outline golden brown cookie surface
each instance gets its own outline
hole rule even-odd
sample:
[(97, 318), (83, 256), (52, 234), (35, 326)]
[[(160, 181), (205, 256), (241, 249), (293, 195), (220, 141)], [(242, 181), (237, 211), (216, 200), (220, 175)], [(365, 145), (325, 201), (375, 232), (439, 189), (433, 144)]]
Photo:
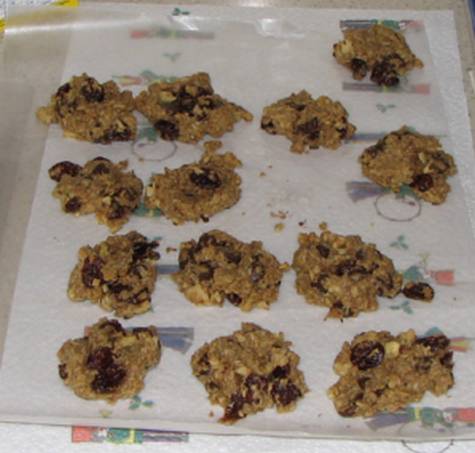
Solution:
[(155, 241), (149, 241), (142, 235), (134, 231), (123, 235), (111, 236), (93, 247), (87, 246), (81, 247), (78, 253), (79, 261), (72, 272), (69, 280), (68, 293), (69, 298), (74, 301), (80, 301), (89, 300), (107, 311), (114, 311), (116, 316), (127, 318), (141, 314), (151, 309), (151, 295), (154, 291), (157, 274), (156, 265), (160, 255), (154, 250), (159, 244)]
[(67, 161), (63, 161), (56, 164), (49, 169), (49, 177), (58, 183), (53, 191), (53, 196), (59, 199), (64, 212), (77, 216), (95, 213), (98, 222), (107, 225), (112, 232), (119, 230), (129, 219), (132, 212), (138, 207), (143, 191), (143, 182), (132, 172), (125, 172), (127, 161), (123, 161), (116, 164), (101, 156), (89, 161), (83, 166)]
[(339, 63), (349, 68), (352, 72), (354, 80), (362, 80), (369, 72), (371, 80), (379, 85), (392, 86), (398, 85), (400, 77), (415, 68), (423, 68), (423, 63), (412, 52), (408, 46), (402, 34), (385, 26), (377, 24), (368, 28), (358, 29), (351, 29), (344, 31), (344, 40), (333, 45), (333, 55)]
[(298, 368), (300, 357), (290, 349), (291, 343), (285, 340), (282, 333), (275, 334), (253, 323), (242, 323), (242, 328), (231, 335), (217, 338), (210, 343), (206, 343), (193, 354), (191, 364), (193, 373), (205, 387), (211, 404), (220, 404), (225, 410), (220, 422), (232, 424), (248, 415), (275, 406), (278, 412), (286, 412), (294, 410), (298, 400), (308, 391), (303, 374)]
[(264, 249), (261, 242), (256, 241), (245, 243), (222, 231), (214, 230), (202, 234), (198, 241), (192, 240), (181, 244), (179, 256), (179, 262), (180, 270), (172, 276), (179, 288), (190, 301), (197, 305), (223, 305), (225, 300), (238, 307), (243, 311), (249, 311), (255, 308), (268, 308), (278, 297), (280, 284), (283, 274), (283, 267), (275, 257)]
[(80, 76), (75, 76), (69, 81), (61, 86), (51, 98), (50, 102), (47, 106), (38, 108), (37, 116), (44, 124), (59, 123), (64, 131), (64, 135), (68, 137), (95, 143), (108, 144), (114, 141), (126, 141), (135, 139), (137, 128), (137, 123), (133, 113), (135, 105), (132, 93), (128, 90), (120, 91), (116, 83), (111, 81), (102, 84), (85, 73)]
[(110, 403), (115, 403), (118, 399), (131, 398), (141, 391), (144, 385), (144, 378), (149, 369), (160, 363), (161, 347), (158, 332), (154, 326), (126, 330), (115, 320), (110, 320), (103, 318), (87, 329), (84, 337), (66, 341), (58, 351), (59, 367), (59, 375), (63, 382), (72, 389), (77, 396), (86, 399), (98, 399), (105, 400)]
[(328, 316), (339, 318), (356, 316), (363, 311), (375, 311), (378, 307), (377, 296), (394, 297), (401, 291), (402, 277), (395, 269), (392, 261), (377, 250), (374, 244), (369, 244), (362, 241), (361, 237), (354, 235), (343, 236), (331, 232), (325, 227), (320, 235), (313, 233), (299, 235), (299, 247), (294, 256), (292, 265), (297, 274), (296, 283), (297, 292), (303, 295), (308, 303), (324, 306), (329, 308)]
[(297, 153), (302, 153), (321, 146), (331, 149), (336, 149), (341, 146), (343, 141), (352, 137), (356, 130), (355, 126), (348, 122), (348, 113), (340, 102), (334, 101), (324, 95), (314, 99), (307, 91), (303, 90), (298, 93), (282, 99), (264, 108), (261, 121), (261, 128), (272, 135), (283, 135), (292, 142), (291, 151)]
[(431, 336), (418, 338), (412, 329), (395, 336), (385, 331), (370, 331), (357, 335), (350, 343), (345, 342), (334, 363), (334, 372), (340, 376), (340, 380), (327, 391), (338, 413), (344, 417), (363, 416), (372, 416), (381, 411), (394, 412), (403, 408), (410, 403), (420, 401), (427, 391), (437, 396), (444, 394), (454, 385), (452, 353), (449, 349), (450, 340), (444, 335)]
[(205, 152), (198, 162), (187, 164), (172, 170), (166, 168), (164, 174), (153, 174), (150, 183), (146, 189), (145, 204), (149, 209), (159, 208), (167, 218), (177, 225), (189, 221), (199, 222), (199, 220), (208, 221), (210, 217), (236, 204), (240, 197), (241, 191), (241, 177), (235, 172), (235, 168), (241, 166), (241, 161), (232, 153), (217, 154), (215, 150), (221, 146), (220, 142), (206, 142), (205, 147)]
[(365, 149), (359, 158), (363, 174), (376, 183), (396, 193), (400, 191), (403, 186), (409, 186), (420, 198), (433, 204), (440, 204), (445, 201), (450, 190), (447, 178), (456, 174), (457, 170), (453, 157), (444, 151), (439, 141), (433, 136), (420, 134), (412, 131), (405, 126), (398, 130), (390, 133), (380, 140), (375, 145)]
[(227, 132), (232, 131), (235, 123), (241, 120), (252, 121), (253, 115), (243, 108), (223, 98), (214, 92), (209, 75), (201, 72), (190, 76), (181, 78), (173, 82), (160, 82), (150, 85), (146, 91), (141, 92), (136, 99), (137, 109), (152, 123), (162, 139), (172, 141), (178, 141), (186, 143), (197, 143), (207, 134), (215, 138), (219, 138)]

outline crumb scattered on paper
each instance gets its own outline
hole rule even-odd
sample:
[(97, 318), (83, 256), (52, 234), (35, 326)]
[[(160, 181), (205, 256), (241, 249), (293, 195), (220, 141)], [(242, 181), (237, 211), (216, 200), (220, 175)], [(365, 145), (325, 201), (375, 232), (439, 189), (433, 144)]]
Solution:
[(281, 222), (280, 222), (276, 224), (275, 223), (274, 229), (276, 232), (280, 232), (285, 228), (285, 224)]
[(167, 247), (166, 249), (166, 253), (170, 253), (178, 251), (177, 250), (177, 248), (173, 247)]
[(288, 211), (284, 211), (280, 210), (276, 212), (272, 212), (271, 211), (270, 216), (274, 218), (278, 218), (283, 220), (287, 218), (288, 214)]
[(300, 221), (299, 220), (298, 225), (301, 227), (305, 226), (306, 222), (306, 220), (302, 220), (304, 221)]

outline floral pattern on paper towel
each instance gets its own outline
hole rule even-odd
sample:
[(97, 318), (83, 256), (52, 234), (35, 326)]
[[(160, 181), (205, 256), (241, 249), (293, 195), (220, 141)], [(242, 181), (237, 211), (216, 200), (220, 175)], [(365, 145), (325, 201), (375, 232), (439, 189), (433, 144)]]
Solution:
[(147, 408), (152, 408), (155, 404), (153, 400), (142, 400), (142, 398), (138, 395), (136, 395), (130, 400), (128, 409), (131, 410), (136, 410), (142, 407)]
[(177, 77), (172, 75), (167, 75), (157, 74), (150, 70), (146, 69), (146, 70), (141, 71), (139, 75), (112, 75), (112, 79), (122, 87), (133, 86), (147, 86), (153, 83), (158, 82), (173, 82), (177, 80)]
[(392, 222), (409, 222), (420, 216), (422, 211), (422, 203), (409, 186), (402, 186), (399, 193), (395, 193), (372, 182), (368, 181), (348, 181), (346, 185), (347, 194), (354, 203), (369, 199), (373, 199), (373, 205), (378, 216)]

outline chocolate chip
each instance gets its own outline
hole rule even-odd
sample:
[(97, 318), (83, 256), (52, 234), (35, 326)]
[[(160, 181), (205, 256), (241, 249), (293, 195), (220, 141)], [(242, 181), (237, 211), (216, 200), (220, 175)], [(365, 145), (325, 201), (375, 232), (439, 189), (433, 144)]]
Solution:
[(161, 119), (155, 122), (154, 126), (156, 130), (160, 133), (160, 136), (163, 140), (172, 141), (176, 140), (179, 136), (179, 129), (177, 125), (173, 122)]
[(66, 83), (62, 85), (61, 85), (56, 92), (56, 96), (60, 97), (61, 98), (70, 91), (71, 87), (70, 83)]
[(364, 376), (357, 379), (358, 386), (362, 389), (364, 389), (366, 386), (366, 384), (370, 379), (371, 378), (367, 377)]
[(85, 82), (85, 85), (82, 86), (80, 90), (81, 93), (84, 97), (86, 101), (91, 102), (103, 102), (105, 95), (103, 87), (94, 79), (90, 77), (88, 77)]
[(127, 141), (131, 140), (133, 133), (131, 128), (127, 124), (120, 120), (117, 120), (117, 123), (110, 128), (111, 129), (106, 130), (104, 134), (96, 139), (94, 143), (108, 144), (114, 141)]
[(61, 364), (58, 366), (58, 370), (60, 378), (64, 380), (67, 379), (68, 375), (65, 364)]
[(112, 349), (109, 347), (99, 347), (88, 355), (86, 362), (86, 365), (88, 368), (97, 370), (104, 369), (110, 366), (114, 363), (114, 355)]
[(431, 352), (435, 352), (439, 350), (447, 349), (450, 344), (450, 340), (444, 335), (436, 335), (432, 336), (417, 338), (416, 343), (430, 348)]
[(440, 363), (445, 367), (449, 369), (452, 369), (454, 365), (453, 362), (453, 353), (452, 351), (448, 351), (440, 360)]
[(208, 168), (201, 168), (199, 172), (192, 172), (190, 175), (190, 179), (192, 183), (203, 189), (209, 189), (211, 190), (219, 188), (221, 185), (221, 180), (217, 172)]
[(434, 298), (434, 291), (432, 287), (428, 284), (423, 282), (408, 282), (403, 289), (403, 294), (407, 297), (411, 299), (417, 300), (430, 301)]
[(79, 197), (76, 196), (71, 198), (65, 203), (64, 208), (65, 212), (70, 213), (74, 213), (80, 210), (80, 209), (82, 205), (81, 201)]
[(149, 242), (145, 241), (141, 241), (139, 242), (135, 242), (132, 247), (133, 254), (132, 255), (132, 260), (135, 262), (139, 260), (146, 259), (146, 258), (151, 259), (159, 259), (159, 254), (153, 250), (160, 244), (156, 241)]
[(310, 140), (315, 140), (319, 138), (320, 133), (319, 126), (319, 122), (317, 118), (313, 118), (308, 121), (304, 123), (297, 125), (295, 129), (297, 134), (302, 134), (306, 136)]
[(316, 247), (321, 257), (322, 256), (324, 258), (328, 258), (328, 257), (330, 254), (330, 248), (322, 244), (318, 244)]
[(96, 257), (91, 260), (90, 258), (86, 258), (81, 271), (82, 279), (83, 284), (88, 288), (93, 288), (95, 280), (103, 281), (103, 275), (101, 271), (101, 268), (103, 264), (102, 260)]
[(239, 306), (241, 304), (242, 300), (241, 296), (235, 293), (229, 293), (225, 295), (227, 296), (226, 297), (229, 301), (229, 302), (235, 306)]
[(346, 274), (350, 274), (354, 267), (356, 263), (356, 259), (347, 259), (341, 262), (336, 266), (335, 273), (338, 276), (342, 276)]
[(294, 102), (290, 101), (292, 102), (287, 103), (287, 105), (295, 110), (299, 111), (300, 112), (304, 110), (306, 106), (303, 104), (298, 104)]
[(262, 119), (261, 122), (261, 128), (270, 134), (275, 135), (277, 132), (275, 125), (271, 119)]
[(368, 66), (366, 62), (366, 61), (363, 60), (358, 58), (353, 58), (350, 63), (353, 76), (356, 80), (360, 80), (364, 78), (367, 74), (368, 70)]
[(239, 414), (245, 403), (244, 397), (239, 393), (235, 393), (231, 396), (229, 405), (225, 409), (225, 413), (222, 421), (234, 421), (239, 419), (244, 416)]
[(384, 358), (385, 352), (384, 347), (381, 343), (374, 341), (364, 341), (355, 345), (351, 350), (351, 354), (350, 359), (353, 365), (355, 365), (358, 369), (363, 371), (369, 369), (374, 368), (380, 365)]
[(290, 404), (299, 398), (302, 394), (300, 390), (291, 382), (285, 383), (279, 382), (273, 385), (271, 391), (271, 395), (276, 403), (281, 405), (286, 406)]
[(64, 175), (77, 176), (82, 168), (80, 165), (67, 161), (63, 161), (54, 165), (49, 169), (48, 173), (51, 179), (55, 181), (59, 182)]
[(197, 102), (196, 97), (195, 99), (192, 95), (188, 94), (183, 86), (178, 93), (174, 101), (170, 103), (165, 105), (166, 109), (173, 113), (190, 113), (194, 108)]
[(107, 320), (101, 323), (100, 327), (101, 329), (104, 328), (109, 327), (113, 328), (116, 332), (125, 332), (125, 331), (120, 323), (116, 320), (110, 319), (112, 320)]
[(271, 380), (272, 379), (281, 379), (285, 378), (289, 375), (290, 371), (290, 367), (288, 363), (287, 365), (283, 366), (278, 366), (274, 368), (270, 375)]
[(434, 184), (432, 176), (429, 174), (420, 174), (415, 176), (410, 186), (411, 187), (420, 191), (421, 192), (425, 192), (429, 190), (433, 187)]
[(359, 260), (363, 260), (365, 257), (365, 253), (363, 249), (359, 249), (355, 254), (355, 257)]
[(311, 287), (315, 288), (324, 294), (328, 292), (328, 290), (325, 286), (325, 281), (329, 278), (328, 274), (322, 273), (318, 275), (316, 280), (311, 282)]
[(372, 70), (371, 76), (371, 80), (379, 85), (385, 85), (383, 86), (393, 87), (399, 85), (399, 78), (394, 66), (386, 60), (384, 60), (375, 64)]
[(200, 376), (209, 375), (211, 370), (211, 367), (207, 353), (206, 353), (199, 359), (198, 363), (199, 369), (200, 367), (199, 374)]
[(102, 163), (98, 163), (100, 164), (96, 165), (92, 172), (93, 175), (99, 175), (111, 173), (109, 168), (106, 164)]
[(239, 264), (242, 258), (242, 256), (240, 252), (229, 249), (225, 249), (223, 253), (227, 261), (231, 262), (229, 263)]
[(123, 218), (126, 214), (126, 210), (125, 207), (119, 204), (115, 201), (113, 201), (111, 205), (111, 208), (106, 217), (110, 220), (115, 220)]
[(91, 388), (95, 391), (99, 393), (107, 393), (112, 391), (118, 387), (122, 382), (126, 376), (126, 372), (123, 368), (116, 364), (112, 364), (107, 368), (101, 369), (95, 377), (91, 384)]
[(214, 267), (210, 261), (204, 261), (199, 263), (200, 267), (204, 267), (207, 269), (203, 272), (198, 273), (198, 279), (201, 281), (208, 281), (212, 279), (213, 279), (214, 273)]
[(121, 283), (116, 281), (117, 282), (111, 282), (107, 284), (108, 287), (110, 291), (114, 294), (118, 294), (123, 291), (127, 291), (131, 290), (131, 286), (129, 285), (125, 285)]

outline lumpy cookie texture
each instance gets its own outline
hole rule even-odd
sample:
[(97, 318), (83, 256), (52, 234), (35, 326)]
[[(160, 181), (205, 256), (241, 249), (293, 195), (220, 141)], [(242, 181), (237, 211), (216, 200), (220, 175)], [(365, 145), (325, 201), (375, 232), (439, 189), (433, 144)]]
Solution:
[(302, 373), (298, 368), (300, 357), (290, 349), (291, 343), (285, 340), (282, 333), (275, 334), (252, 323), (242, 323), (242, 328), (231, 335), (218, 338), (204, 345), (193, 354), (191, 364), (193, 373), (205, 387), (211, 404), (220, 404), (224, 409), (224, 414), (220, 421), (224, 423), (232, 424), (250, 414), (275, 406), (278, 412), (294, 411), (297, 402), (308, 390)]
[(110, 236), (104, 241), (92, 247), (88, 246), (81, 247), (78, 253), (79, 261), (72, 272), (69, 280), (68, 293), (69, 298), (74, 301), (80, 301), (89, 300), (104, 309), (110, 311), (114, 311), (116, 316), (127, 318), (149, 311), (151, 304), (151, 295), (154, 289), (157, 276), (156, 265), (160, 255), (154, 250), (159, 246), (157, 241), (148, 241), (146, 237), (134, 231), (124, 235)]
[(382, 411), (394, 412), (405, 407), (408, 403), (419, 402), (427, 391), (437, 396), (444, 394), (454, 385), (452, 351), (449, 350), (450, 340), (444, 335), (417, 337), (412, 329), (395, 336), (385, 331), (370, 331), (358, 335), (350, 342), (345, 342), (334, 363), (334, 372), (340, 376), (339, 381), (328, 390), (328, 395), (332, 399), (338, 413), (343, 417), (372, 416)]
[(71, 80), (59, 87), (56, 93), (52, 96), (49, 105), (37, 109), (37, 116), (44, 124), (59, 123), (63, 129), (65, 136), (81, 140), (104, 144), (108, 144), (114, 141), (126, 141), (135, 139), (137, 128), (137, 123), (133, 113), (135, 106), (134, 98), (130, 91), (120, 91), (116, 83), (112, 80), (102, 84), (85, 73), (80, 76), (74, 76)]
[(99, 157), (88, 162), (83, 166), (67, 161), (58, 162), (49, 169), (49, 177), (58, 183), (52, 193), (54, 197), (59, 199), (64, 212), (78, 216), (95, 213), (98, 222), (107, 225), (112, 232), (118, 231), (128, 220), (131, 214), (138, 206), (143, 192), (143, 182), (132, 172), (125, 172), (127, 161), (123, 161), (116, 164), (105, 158)]
[(307, 91), (303, 90), (298, 93), (282, 99), (264, 108), (261, 121), (261, 128), (272, 135), (283, 135), (292, 142), (291, 151), (297, 153), (302, 153), (321, 146), (331, 149), (337, 149), (343, 141), (352, 137), (356, 130), (354, 125), (348, 122), (348, 113), (340, 102), (334, 101), (324, 95), (314, 99)]
[(374, 25), (365, 29), (351, 29), (344, 31), (344, 40), (333, 45), (333, 55), (339, 63), (351, 69), (354, 80), (361, 80), (370, 72), (370, 79), (378, 85), (395, 86), (399, 84), (400, 77), (415, 68), (422, 68), (424, 63), (412, 53), (402, 34), (382, 25)]
[(390, 133), (380, 140), (374, 145), (366, 149), (359, 158), (363, 174), (376, 183), (396, 193), (400, 192), (403, 186), (408, 186), (422, 199), (433, 204), (440, 204), (445, 201), (450, 190), (447, 178), (456, 174), (457, 170), (453, 157), (444, 151), (440, 143), (435, 137), (414, 132), (405, 126), (398, 130)]
[(215, 305), (222, 306), (225, 300), (244, 311), (249, 311), (255, 308), (268, 308), (278, 297), (284, 266), (270, 253), (264, 249), (261, 242), (256, 241), (245, 243), (222, 231), (212, 230), (202, 235), (197, 242), (192, 240), (181, 244), (179, 255), (179, 271), (172, 276), (180, 290), (193, 304), (206, 306)]
[(155, 366), (159, 363), (161, 352), (161, 346), (157, 330), (154, 326), (134, 328), (126, 331), (118, 321), (103, 318), (87, 329), (84, 337), (66, 341), (59, 350), (57, 355), (60, 362), (58, 372), (63, 382), (72, 389), (77, 396), (88, 400), (97, 399), (105, 400), (110, 403), (114, 403), (119, 399), (131, 398), (141, 391), (144, 386), (144, 378), (149, 369)]
[(377, 296), (393, 298), (401, 291), (402, 277), (395, 269), (391, 260), (379, 252), (374, 244), (366, 243), (358, 236), (354, 235), (345, 236), (336, 234), (324, 228), (320, 235), (313, 233), (299, 235), (299, 248), (294, 254), (292, 266), (296, 272), (296, 288), (298, 293), (303, 295), (308, 303), (329, 307), (328, 317), (340, 318), (357, 316), (360, 312), (375, 311), (378, 307)]
[(241, 166), (241, 161), (232, 153), (216, 154), (216, 149), (221, 146), (220, 142), (206, 142), (205, 151), (202, 157), (198, 162), (187, 164), (172, 170), (165, 168), (165, 173), (152, 175), (150, 185), (146, 188), (145, 201), (146, 207), (150, 209), (159, 208), (165, 216), (177, 225), (189, 221), (208, 221), (211, 216), (232, 206), (239, 200), (241, 192), (241, 177), (235, 172), (235, 168)]
[(223, 98), (214, 92), (209, 75), (201, 72), (181, 78), (173, 82), (160, 82), (150, 85), (147, 90), (140, 93), (136, 100), (137, 109), (152, 123), (162, 139), (172, 141), (178, 141), (186, 143), (197, 143), (207, 134), (216, 138), (220, 137), (227, 132), (232, 131), (235, 123), (241, 120), (252, 121), (253, 115), (243, 108)]

